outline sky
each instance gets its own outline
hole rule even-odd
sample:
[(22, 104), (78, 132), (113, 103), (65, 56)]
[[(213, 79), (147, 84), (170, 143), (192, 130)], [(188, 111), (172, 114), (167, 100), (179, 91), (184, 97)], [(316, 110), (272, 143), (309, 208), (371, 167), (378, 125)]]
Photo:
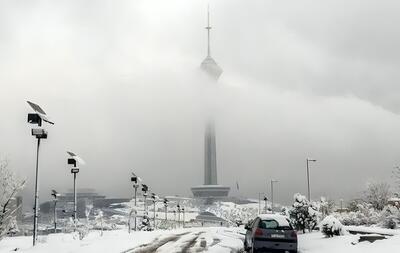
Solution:
[[(317, 159), (311, 166), (311, 194), (314, 198), (349, 199), (360, 196), (368, 180), (389, 182), (394, 187), (391, 172), (393, 167), (399, 164), (400, 134), (398, 70), (400, 66), (399, 1), (329, 0), (325, 1), (267, 0), (188, 0), (54, 1), (0, 1), (0, 150), (0, 154), (10, 160), (10, 167), (28, 183), (22, 193), (29, 207), (33, 194), (36, 143), (25, 118), (30, 109), (25, 100), (37, 102), (55, 122), (55, 126), (45, 125), (50, 135), (42, 143), (40, 151), (40, 200), (49, 199), (51, 188), (62, 192), (72, 188), (72, 176), (66, 163), (68, 149), (77, 153), (87, 161), (78, 175), (78, 187), (93, 188), (107, 196), (132, 197), (133, 189), (129, 181), (131, 172), (136, 172), (149, 186), (151, 191), (161, 195), (191, 196), (190, 187), (203, 183), (204, 128), (206, 120), (211, 117), (215, 120), (219, 183), (232, 187), (231, 195), (257, 198), (259, 192), (270, 192), (270, 179), (280, 180), (275, 185), (275, 201), (289, 204), (296, 192), (306, 194), (306, 157)], [(198, 67), (206, 55), (206, 27), (208, 3), (211, 11), (211, 54), (224, 71), (217, 84), (210, 84)], [(241, 190), (235, 189), (238, 181)]]

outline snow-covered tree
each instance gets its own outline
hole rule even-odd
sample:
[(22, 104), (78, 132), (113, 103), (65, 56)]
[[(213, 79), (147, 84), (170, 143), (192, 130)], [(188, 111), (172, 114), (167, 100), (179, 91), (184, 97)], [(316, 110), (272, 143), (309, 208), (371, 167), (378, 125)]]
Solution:
[(13, 224), (13, 220), (15, 220), (15, 213), (19, 207), (15, 207), (12, 202), (16, 196), (19, 191), (23, 188), (25, 182), (18, 179), (14, 173), (9, 169), (9, 164), (7, 160), (0, 158), (0, 240), (8, 233), (10, 228)]
[(326, 199), (325, 197), (321, 197), (319, 204), (319, 211), (321, 214), (321, 219), (322, 219), (329, 215), (334, 211), (335, 207), (335, 202), (332, 200)]
[(382, 182), (379, 183), (375, 182), (368, 182), (367, 184), (367, 188), (364, 193), (365, 199), (367, 202), (371, 204), (373, 208), (380, 211), (384, 208), (388, 201), (391, 195), (390, 188), (389, 184)]
[(290, 211), (289, 210), (290, 219), (291, 219), (294, 226), (297, 230), (302, 230), (304, 233), (306, 229), (310, 230), (314, 229), (317, 224), (317, 221), (318, 213), (316, 205), (312, 204), (308, 201), (306, 197), (298, 193), (294, 195), (294, 202)]

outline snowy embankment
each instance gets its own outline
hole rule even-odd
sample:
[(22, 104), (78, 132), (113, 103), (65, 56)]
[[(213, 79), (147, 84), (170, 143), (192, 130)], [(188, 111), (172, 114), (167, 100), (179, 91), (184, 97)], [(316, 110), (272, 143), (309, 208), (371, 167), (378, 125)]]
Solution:
[(20, 252), (37, 252), (46, 253), (55, 252), (59, 253), (82, 252), (88, 253), (93, 252), (108, 252), (106, 253), (119, 252), (133, 253), (140, 252), (186, 252), (189, 250), (196, 252), (239, 252), (243, 246), (243, 235), (239, 233), (236, 228), (190, 228), (192, 229), (161, 230), (149, 232), (141, 231), (128, 234), (126, 230), (109, 231), (105, 231), (102, 237), (98, 231), (92, 232), (82, 240), (75, 238), (73, 234), (53, 234), (46, 236), (40, 236), (38, 244), (32, 248), (32, 237), (14, 237), (6, 238), (0, 242), (0, 252), (9, 252), (13, 251)]
[(359, 235), (353, 235), (337, 236), (330, 238), (324, 238), (323, 233), (316, 232), (316, 233), (298, 234), (299, 246), (299, 251), (302, 253), (370, 253), (386, 253), (399, 252), (400, 246), (400, 235), (393, 236), (388, 238), (388, 239), (376, 241), (372, 243), (366, 241), (364, 242), (358, 243)]

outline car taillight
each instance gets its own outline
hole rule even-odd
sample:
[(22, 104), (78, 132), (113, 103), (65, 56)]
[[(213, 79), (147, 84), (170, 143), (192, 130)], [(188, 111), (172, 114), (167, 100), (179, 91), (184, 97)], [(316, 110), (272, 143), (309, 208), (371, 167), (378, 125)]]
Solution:
[(263, 234), (262, 230), (259, 228), (257, 228), (255, 232), (255, 235), (258, 236), (262, 236)]
[(297, 235), (296, 231), (292, 231), (291, 236), (292, 237), (298, 238), (297, 237)]

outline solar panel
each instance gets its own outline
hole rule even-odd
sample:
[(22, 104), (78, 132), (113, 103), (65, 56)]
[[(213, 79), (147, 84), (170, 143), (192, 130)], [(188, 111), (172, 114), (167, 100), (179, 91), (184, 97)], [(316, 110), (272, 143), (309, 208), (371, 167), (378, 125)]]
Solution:
[(28, 101), (26, 102), (31, 106), (33, 110), (41, 114), (46, 115), (46, 114), (42, 108), (38, 105), (32, 102)]

